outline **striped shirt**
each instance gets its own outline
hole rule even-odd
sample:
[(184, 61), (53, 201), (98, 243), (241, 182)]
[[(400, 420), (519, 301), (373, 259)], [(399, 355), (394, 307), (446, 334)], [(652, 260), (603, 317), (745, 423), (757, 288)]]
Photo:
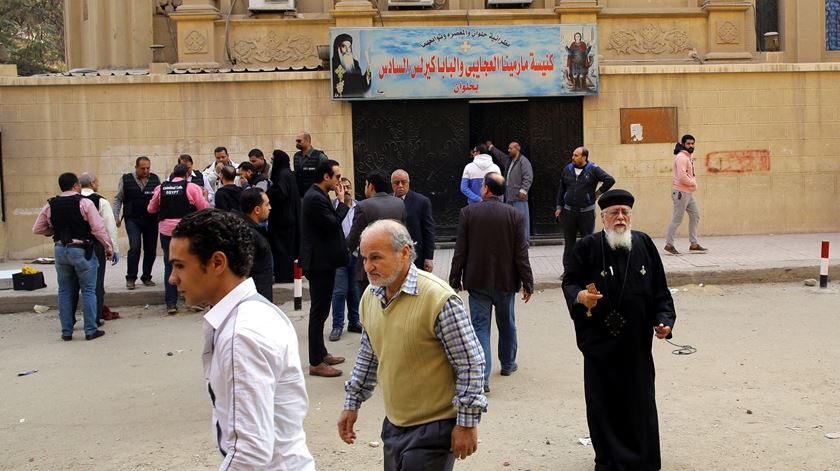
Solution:
[[(480, 421), (481, 413), (486, 411), (487, 399), (483, 394), (484, 358), (483, 351), (476, 336), (469, 316), (460, 297), (454, 294), (444, 305), (437, 317), (434, 326), (436, 336), (442, 343), (448, 359), (456, 375), (455, 395), (452, 402), (457, 409), (457, 424), (466, 427), (476, 427)], [(359, 352), (349, 380), (344, 384), (346, 392), (344, 410), (359, 410), (361, 403), (370, 398), (377, 383), (378, 358), (372, 348), (367, 332), (362, 332)], [(369, 287), (385, 307), (403, 295), (419, 296), (416, 265), (411, 264), (408, 274), (399, 291), (393, 299), (388, 301), (385, 294), (385, 287)]]

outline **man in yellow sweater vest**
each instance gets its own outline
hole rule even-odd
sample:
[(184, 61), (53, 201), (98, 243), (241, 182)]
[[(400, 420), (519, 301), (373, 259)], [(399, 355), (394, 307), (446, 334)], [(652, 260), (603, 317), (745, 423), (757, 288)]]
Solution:
[(371, 396), (377, 383), (382, 383), (386, 415), (381, 431), (385, 471), (432, 470), (452, 470), (455, 458), (464, 459), (477, 450), (477, 427), (487, 403), (482, 391), (485, 359), (462, 300), (445, 282), (431, 274), (417, 269), (413, 262), (416, 255), (413, 242), (406, 228), (396, 220), (379, 220), (367, 227), (361, 235), (360, 255), (371, 286), (364, 292), (360, 305), (360, 315), (363, 328), (360, 349), (350, 380), (345, 383), (346, 394), (344, 408), (338, 423), (339, 436), (348, 444), (354, 443), (356, 435), (353, 429), (361, 403)]

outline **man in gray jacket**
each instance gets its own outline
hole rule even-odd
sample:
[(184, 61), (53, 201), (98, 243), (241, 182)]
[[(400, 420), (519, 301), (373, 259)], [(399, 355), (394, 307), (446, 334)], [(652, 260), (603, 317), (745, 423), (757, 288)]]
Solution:
[(487, 146), (490, 154), (501, 162), (507, 184), (504, 201), (514, 207), (524, 218), (525, 241), (530, 244), (530, 224), (528, 198), (528, 193), (533, 181), (533, 171), (531, 163), (521, 152), (521, 146), (519, 142), (514, 140), (509, 145), (507, 154), (494, 146), (489, 140)]

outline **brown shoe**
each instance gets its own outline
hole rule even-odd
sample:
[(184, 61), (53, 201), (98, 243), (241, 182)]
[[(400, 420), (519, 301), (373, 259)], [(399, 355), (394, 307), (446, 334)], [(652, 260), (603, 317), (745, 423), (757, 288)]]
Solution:
[(679, 255), (680, 253), (674, 246), (669, 244), (670, 245), (665, 245), (664, 250), (669, 253), (673, 255)]
[(706, 252), (709, 250), (697, 244), (691, 244), (689, 248), (690, 251), (697, 252)]
[(309, 366), (309, 373), (311, 376), (332, 377), (337, 377), (342, 375), (344, 373), (340, 370), (336, 369), (332, 367), (326, 363), (322, 363), (316, 366)]
[(328, 365), (337, 365), (345, 362), (345, 358), (344, 357), (340, 357), (334, 356), (330, 354), (327, 354), (324, 359), (323, 362), (327, 364)]
[(126, 289), (129, 290), (134, 290), (136, 287), (136, 282), (127, 280), (126, 283)]

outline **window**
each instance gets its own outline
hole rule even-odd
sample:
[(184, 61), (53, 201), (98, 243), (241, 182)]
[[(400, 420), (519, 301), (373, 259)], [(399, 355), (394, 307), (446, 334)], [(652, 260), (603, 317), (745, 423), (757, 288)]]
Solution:
[(840, 0), (825, 0), (825, 17), (826, 25), (825, 29), (826, 39), (826, 50), (831, 51), (840, 51)]

